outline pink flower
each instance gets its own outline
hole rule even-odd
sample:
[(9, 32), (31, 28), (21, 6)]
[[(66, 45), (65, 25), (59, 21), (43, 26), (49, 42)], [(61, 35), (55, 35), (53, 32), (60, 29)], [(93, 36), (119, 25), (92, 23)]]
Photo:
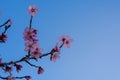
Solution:
[(14, 66), (16, 67), (16, 71), (19, 72), (21, 70), (22, 66), (22, 65), (15, 64)]
[(7, 34), (6, 36), (3, 32), (1, 36), (0, 34), (0, 40), (1, 42), (5, 42), (7, 39)]
[(56, 52), (60, 53), (60, 49), (58, 45), (57, 43), (54, 49), (55, 51)]
[(50, 60), (54, 62), (56, 62), (56, 60), (60, 58), (60, 57), (59, 53), (55, 53), (51, 55)]
[(12, 71), (12, 67), (7, 66), (5, 69), (5, 71), (11, 73)]
[(27, 41), (25, 44), (25, 51), (28, 51), (26, 52), (30, 51), (34, 51), (38, 45), (39, 44), (34, 44), (34, 42), (32, 41)]
[(60, 41), (62, 41), (63, 45), (68, 48), (70, 47), (70, 42), (71, 44), (72, 40), (69, 36), (65, 35), (64, 34), (61, 38), (60, 36)]
[(44, 69), (41, 67), (39, 67), (38, 70), (39, 71), (36, 73), (41, 74), (44, 72)]
[(37, 9), (36, 5), (31, 5), (33, 6), (29, 6), (28, 11), (28, 13), (32, 15), (32, 16), (36, 16), (35, 15), (38, 11), (38, 7)]
[(41, 52), (41, 48), (36, 48), (31, 54), (31, 56), (37, 59), (42, 55)]
[(23, 34), (24, 34), (24, 40), (34, 40), (34, 37), (38, 36), (37, 35), (37, 30), (32, 28), (31, 29), (27, 27), (26, 29), (25, 27), (25, 30)]
[(26, 80), (30, 80), (31, 78), (31, 76), (25, 76), (25, 78)]

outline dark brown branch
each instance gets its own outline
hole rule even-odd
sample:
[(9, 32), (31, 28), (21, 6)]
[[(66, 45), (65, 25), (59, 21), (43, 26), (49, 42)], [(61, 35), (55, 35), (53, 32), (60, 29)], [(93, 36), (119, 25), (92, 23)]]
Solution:
[(1, 27), (5, 26), (9, 21), (9, 18), (6, 22), (1, 25), (0, 26)]
[(30, 21), (30, 25), (29, 27), (31, 30), (32, 26), (32, 22), (33, 16), (31, 16)]
[[(25, 76), (21, 76), (23, 77), (12, 77), (12, 79), (22, 79), (27, 77)], [(4, 77), (0, 76), (0, 78), (4, 80), (8, 79), (8, 77)]]
[(5, 29), (3, 33), (7, 33), (5, 32), (12, 26), (10, 25), (6, 26), (5, 25)]
[(31, 66), (37, 68), (41, 67), (39, 66), (37, 66), (33, 64), (26, 60), (25, 62)]
[(1, 79), (6, 79), (8, 78), (4, 77), (0, 76)]

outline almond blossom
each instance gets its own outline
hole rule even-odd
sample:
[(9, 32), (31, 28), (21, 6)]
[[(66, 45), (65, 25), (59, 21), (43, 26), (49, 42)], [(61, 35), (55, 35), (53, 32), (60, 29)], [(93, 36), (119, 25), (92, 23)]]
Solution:
[(32, 15), (32, 16), (36, 16), (35, 15), (38, 11), (38, 7), (37, 9), (36, 5), (31, 5), (33, 6), (29, 6), (28, 11), (28, 13)]
[(0, 34), (0, 40), (1, 42), (5, 42), (7, 39), (7, 35), (3, 33), (2, 34), (1, 36)]
[(54, 51), (60, 53), (60, 49), (57, 43), (54, 49)]
[[(31, 76), (24, 76), (24, 75), (20, 77), (13, 77), (12, 75), (12, 71), (15, 71), (12, 69), (16, 69), (17, 72), (21, 71), (21, 70), (23, 66), (18, 63), (25, 62), (32, 67), (34, 67), (38, 69), (37, 72), (38, 74), (42, 74), (44, 71), (44, 69), (40, 66), (37, 65), (30, 62), (32, 60), (36, 60), (37, 62), (39, 57), (40, 59), (46, 56), (49, 56), (50, 54), (50, 60), (54, 62), (56, 62), (56, 60), (60, 58), (60, 49), (64, 46), (68, 48), (70, 47), (70, 42), (71, 44), (72, 40), (69, 36), (65, 35), (64, 34), (61, 38), (60, 36), (60, 42), (61, 40), (62, 44), (61, 43), (59, 47), (58, 42), (55, 46), (50, 52), (43, 54), (41, 53), (42, 49), (39, 47), (39, 43), (37, 37), (37, 30), (32, 27), (32, 22), (33, 16), (35, 16), (38, 11), (37, 7), (35, 6), (37, 5), (31, 5), (33, 6), (29, 6), (28, 11), (28, 12), (31, 16), (30, 21), (30, 26), (25, 28), (24, 33), (23, 31), (23, 36), (25, 43), (25, 49), (24, 49), (28, 54), (21, 58), (21, 59), (13, 61), (7, 62), (2, 62), (2, 58), (0, 58), (0, 67), (1, 69), (9, 74), (10, 75), (6, 77), (2, 77), (0, 76), (1, 79), (10, 80), (21, 79), (25, 78), (23, 79), (30, 80), (31, 78)], [(14, 23), (13, 22), (11, 19), (8, 19), (6, 22), (1, 25), (0, 26), (1, 29), (3, 27), (4, 29), (3, 30), (5, 31), (1, 32), (0, 37), (0, 42), (5, 42), (7, 39), (6, 31), (12, 26), (10, 25)]]
[(21, 70), (22, 66), (22, 65), (15, 64), (14, 66), (16, 67), (16, 71), (19, 72)]
[(35, 36), (36, 38), (37, 35), (37, 30), (35, 29), (26, 27), (23, 34), (24, 36), (24, 40), (33, 40)]
[(63, 45), (68, 48), (70, 47), (70, 42), (71, 44), (72, 40), (69, 36), (65, 35), (61, 36), (59, 39), (61, 42), (62, 40)]
[(33, 51), (31, 52), (36, 51), (34, 50), (38, 47), (38, 43), (34, 43), (33, 41), (26, 41), (25, 46), (25, 51), (28, 51), (26, 52), (31, 51)]
[(51, 61), (56, 62), (56, 60), (60, 58), (60, 54), (59, 53), (55, 53), (51, 55), (50, 59)]
[(25, 28), (25, 30), (23, 34), (24, 34), (25, 46), (25, 51), (28, 52), (30, 51), (31, 52), (30, 56), (31, 54), (31, 57), (33, 57), (37, 59), (41, 56), (41, 48), (39, 46), (38, 40), (36, 39), (37, 35), (37, 30), (32, 28), (27, 28), (29, 27)]
[(38, 74), (42, 74), (44, 71), (45, 70), (41, 67), (39, 67), (38, 70)]
[(5, 71), (11, 73), (12, 71), (12, 67), (7, 66), (5, 69)]
[(41, 52), (41, 48), (36, 48), (31, 54), (31, 56), (37, 59), (42, 55)]

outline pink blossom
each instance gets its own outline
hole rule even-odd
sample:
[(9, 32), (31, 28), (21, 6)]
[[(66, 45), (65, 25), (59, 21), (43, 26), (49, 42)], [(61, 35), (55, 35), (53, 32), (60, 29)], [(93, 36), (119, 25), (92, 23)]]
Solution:
[(25, 76), (25, 78), (26, 80), (30, 80), (31, 78), (31, 76)]
[(14, 66), (16, 67), (16, 71), (19, 72), (21, 70), (22, 66), (22, 65), (15, 64)]
[(36, 48), (31, 54), (31, 56), (37, 59), (42, 55), (41, 52), (41, 48)]
[(60, 53), (60, 49), (58, 45), (57, 43), (54, 49), (55, 51), (56, 52)]
[(33, 6), (29, 6), (28, 11), (28, 13), (32, 15), (32, 16), (36, 16), (35, 15), (38, 11), (38, 7), (37, 9), (36, 5), (31, 5)]
[(68, 48), (70, 47), (70, 42), (71, 44), (72, 40), (69, 36), (65, 35), (64, 34), (61, 38), (60, 36), (60, 41), (62, 41), (63, 45)]
[(37, 35), (37, 30), (32, 28), (27, 28), (29, 27), (25, 28), (23, 35), (24, 33), (24, 40), (34, 40), (34, 37), (38, 36)]
[(25, 44), (25, 51), (29, 52), (27, 51), (33, 51), (35, 49), (36, 45), (37, 44), (35, 44), (31, 41), (27, 41)]
[(38, 70), (39, 71), (36, 73), (41, 74), (44, 72), (44, 69), (41, 67), (39, 67)]
[(51, 55), (50, 59), (51, 61), (56, 62), (56, 60), (60, 58), (60, 54), (59, 53), (55, 53)]
[(0, 40), (1, 42), (5, 42), (7, 39), (7, 34), (6, 36), (3, 32), (1, 36), (0, 34)]
[(11, 73), (12, 71), (12, 67), (7, 66), (5, 69), (5, 71)]

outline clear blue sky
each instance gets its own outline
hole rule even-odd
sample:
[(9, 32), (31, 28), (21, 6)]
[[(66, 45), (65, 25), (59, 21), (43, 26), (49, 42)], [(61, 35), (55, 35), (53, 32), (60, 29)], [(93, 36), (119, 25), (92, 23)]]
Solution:
[[(40, 10), (40, 12), (34, 17), (33, 22), (33, 27), (38, 29), (39, 31), (39, 35), (40, 45), (42, 49), (43, 47), (43, 53), (49, 52), (54, 46), (58, 41), (58, 37), (64, 34), (71, 36), (74, 40), (72, 44), (70, 49), (67, 49), (63, 48), (61, 52), (61, 58), (55, 63), (49, 61), (49, 57), (44, 58), (37, 63), (35, 64), (41, 65), (45, 69), (45, 73), (41, 75), (37, 75), (36, 71), (38, 71), (34, 68), (32, 68), (27, 65), (23, 63), (24, 67), (24, 69), (18, 74), (14, 72), (15, 77), (17, 75), (21, 76), (27, 74), (31, 74), (33, 78), (31, 79), (34, 80), (120, 80), (120, 0), (0, 0), (0, 11), (2, 12), (2, 16), (0, 16), (0, 24), (4, 22), (4, 21), (9, 18), (13, 18), (12, 19), (14, 23), (10, 30), (7, 32), (9, 37), (6, 43), (7, 44), (1, 44), (0, 47), (0, 53), (3, 58), (3, 61), (16, 60), (20, 58), (26, 54), (24, 51), (24, 45), (23, 36), (22, 34), (26, 26), (29, 26), (29, 21), (30, 15), (27, 14), (27, 10), (29, 5), (31, 5), (36, 4)], [(4, 72), (0, 72), (0, 74), (5, 75)], [(35, 63), (34, 60), (33, 63)]]

